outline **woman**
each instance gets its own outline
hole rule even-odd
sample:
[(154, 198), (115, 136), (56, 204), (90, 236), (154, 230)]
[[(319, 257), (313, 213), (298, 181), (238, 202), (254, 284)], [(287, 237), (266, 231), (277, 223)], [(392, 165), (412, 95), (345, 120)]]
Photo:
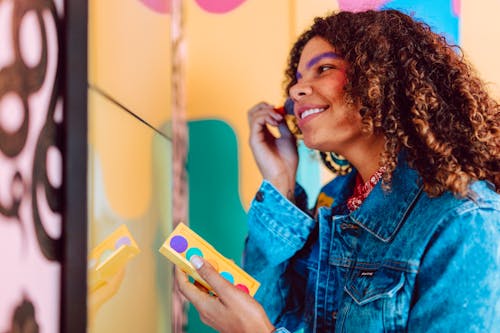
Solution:
[[(204, 322), (222, 332), (256, 332), (287, 331), (323, 332), (434, 331), (487, 332), (500, 331), (499, 306), (500, 200), (497, 192), (500, 188), (499, 166), (500, 146), (499, 126), (500, 106), (488, 94), (480, 81), (458, 51), (447, 44), (444, 38), (430, 31), (429, 27), (395, 10), (353, 13), (343, 12), (316, 19), (311, 28), (300, 36), (292, 49), (287, 70), (287, 91), (294, 104), (294, 111), (306, 146), (322, 152), (341, 154), (352, 164), (353, 172), (337, 177), (323, 188), (313, 213), (305, 208), (305, 195), (295, 180), (298, 160), (294, 138), (284, 125), (283, 116), (266, 103), (260, 103), (249, 111), (250, 145), (264, 180), (249, 210), (249, 233), (245, 250), (245, 269), (262, 284), (254, 299), (225, 282), (202, 258), (196, 257), (191, 262), (218, 293), (215, 298), (187, 283), (184, 274), (178, 274), (181, 290), (198, 310)], [(279, 126), (282, 135), (278, 140), (267, 131), (267, 124)]]

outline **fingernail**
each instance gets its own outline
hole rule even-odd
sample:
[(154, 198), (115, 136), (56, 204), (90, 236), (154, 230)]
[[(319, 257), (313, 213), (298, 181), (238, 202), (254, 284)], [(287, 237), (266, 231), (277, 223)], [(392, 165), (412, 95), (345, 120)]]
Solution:
[(204, 262), (203, 261), (200, 256), (194, 255), (190, 257), (190, 260), (191, 264), (197, 269), (201, 268), (202, 267)]

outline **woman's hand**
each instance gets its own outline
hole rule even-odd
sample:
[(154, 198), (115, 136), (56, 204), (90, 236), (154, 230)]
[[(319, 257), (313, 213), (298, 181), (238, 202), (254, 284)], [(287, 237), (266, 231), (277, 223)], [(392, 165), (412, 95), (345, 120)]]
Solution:
[[(298, 163), (298, 158), (296, 142), (295, 138), (288, 128), (282, 115), (273, 110), (273, 106), (264, 102), (260, 102), (248, 111), (248, 118), (250, 129), (250, 144), (255, 160), (264, 179), (269, 181), (284, 195), (289, 198), (293, 198), (293, 193), (295, 186), (295, 180)], [(277, 126), (280, 133), (280, 138), (275, 138), (266, 125)]]
[(269, 333), (273, 331), (274, 327), (270, 322), (261, 305), (249, 295), (234, 286), (225, 279), (208, 263), (198, 256), (192, 256), (191, 261), (194, 267), (198, 267), (197, 271), (202, 278), (213, 288), (217, 296), (213, 296), (188, 281), (187, 275), (178, 268), (176, 268), (176, 278), (181, 292), (195, 307), (198, 311), (202, 322), (212, 327), (216, 330), (223, 333)]

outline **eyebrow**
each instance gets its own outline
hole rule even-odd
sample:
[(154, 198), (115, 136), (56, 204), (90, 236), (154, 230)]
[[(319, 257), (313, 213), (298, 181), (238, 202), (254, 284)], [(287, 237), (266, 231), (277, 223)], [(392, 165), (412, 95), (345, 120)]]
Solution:
[(337, 53), (333, 52), (329, 51), (331, 52), (326, 52), (318, 55), (313, 58), (307, 63), (306, 68), (308, 69), (315, 65), (317, 63), (324, 58), (338, 58), (342, 57)]
[[(337, 53), (330, 51), (318, 55), (312, 58), (306, 65), (306, 69), (309, 69), (321, 60), (325, 58), (331, 58), (335, 59), (340, 58), (342, 57)], [(301, 73), (297, 71), (296, 74), (296, 79), (300, 79), (302, 76), (302, 74)]]

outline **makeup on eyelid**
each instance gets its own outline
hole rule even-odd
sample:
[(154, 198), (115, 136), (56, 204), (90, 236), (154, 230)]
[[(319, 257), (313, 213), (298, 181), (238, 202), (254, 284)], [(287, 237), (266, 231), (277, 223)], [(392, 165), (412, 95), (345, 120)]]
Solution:
[[(326, 52), (313, 57), (306, 65), (306, 69), (309, 69), (323, 59), (327, 58), (334, 59), (339, 59), (343, 58), (337, 53), (333, 52)], [(301, 73), (297, 71), (296, 74), (296, 78), (297, 80), (303, 77)]]
[(334, 52), (325, 52), (314, 57), (306, 64), (306, 68), (309, 69), (316, 64), (321, 60), (325, 58), (328, 58), (337, 59), (342, 57), (338, 54)]

